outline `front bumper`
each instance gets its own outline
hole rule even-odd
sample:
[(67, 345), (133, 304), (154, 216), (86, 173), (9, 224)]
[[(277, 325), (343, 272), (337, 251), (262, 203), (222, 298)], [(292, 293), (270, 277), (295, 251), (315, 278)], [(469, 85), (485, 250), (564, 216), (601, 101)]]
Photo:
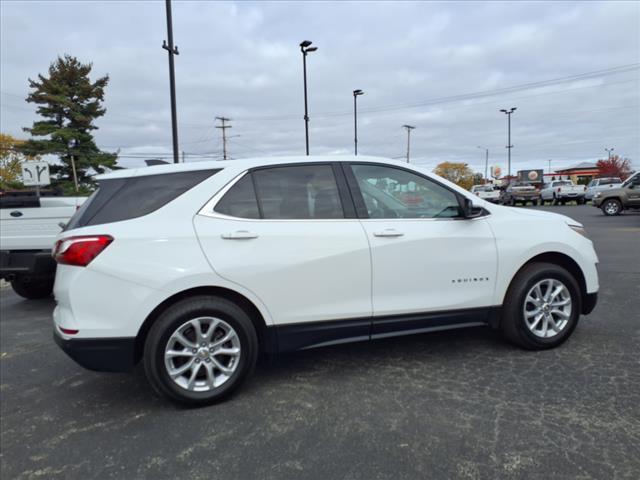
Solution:
[(127, 372), (132, 370), (135, 365), (135, 338), (111, 338), (71, 339), (63, 338), (56, 327), (53, 334), (54, 340), (59, 347), (71, 358), (84, 368), (95, 371), (108, 372)]

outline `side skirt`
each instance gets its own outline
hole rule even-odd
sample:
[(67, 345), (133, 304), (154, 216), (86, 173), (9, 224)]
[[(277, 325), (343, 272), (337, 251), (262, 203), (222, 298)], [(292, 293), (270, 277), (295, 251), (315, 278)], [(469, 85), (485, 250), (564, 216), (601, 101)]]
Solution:
[(492, 324), (499, 307), (485, 307), (479, 308), (437, 312), (415, 313), (402, 315), (374, 317), (290, 324), (269, 327), (268, 337), (278, 346), (269, 345), (269, 350), (281, 352), (320, 347), (324, 346), (370, 340), (388, 337)]

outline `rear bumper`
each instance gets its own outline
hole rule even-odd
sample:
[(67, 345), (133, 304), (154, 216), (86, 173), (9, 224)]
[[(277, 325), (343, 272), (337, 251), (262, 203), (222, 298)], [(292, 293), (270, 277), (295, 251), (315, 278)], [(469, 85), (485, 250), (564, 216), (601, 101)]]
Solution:
[(597, 303), (598, 295), (597, 291), (594, 293), (586, 294), (583, 298), (582, 310), (582, 314), (587, 315), (591, 313), (594, 309)]
[(56, 261), (52, 258), (50, 250), (26, 250), (20, 251), (4, 250), (0, 252), (0, 278), (12, 279), (17, 276), (44, 277), (53, 277), (56, 269)]
[(56, 327), (53, 334), (54, 340), (61, 349), (71, 358), (84, 368), (95, 371), (108, 372), (127, 372), (132, 370), (135, 365), (135, 338), (103, 338), (81, 339), (66, 339), (62, 337)]

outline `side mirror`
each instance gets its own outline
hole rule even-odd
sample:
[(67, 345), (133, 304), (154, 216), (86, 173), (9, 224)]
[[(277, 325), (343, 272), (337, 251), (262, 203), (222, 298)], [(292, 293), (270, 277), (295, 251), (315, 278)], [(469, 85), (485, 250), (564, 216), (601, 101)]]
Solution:
[(474, 207), (472, 200), (471, 200), (466, 197), (462, 197), (459, 201), (460, 201), (460, 207), (462, 211), (462, 215), (464, 219), (477, 218), (483, 214), (483, 209), (480, 207)]

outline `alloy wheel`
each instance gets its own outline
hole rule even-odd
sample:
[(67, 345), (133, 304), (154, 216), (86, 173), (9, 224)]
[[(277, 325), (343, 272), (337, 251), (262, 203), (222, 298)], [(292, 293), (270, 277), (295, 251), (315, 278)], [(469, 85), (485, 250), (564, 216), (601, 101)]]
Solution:
[(241, 355), (241, 347), (239, 338), (236, 332), (227, 322), (215, 317), (199, 317), (187, 321), (177, 328), (170, 337), (165, 347), (164, 356), (165, 367), (168, 375), (177, 385), (186, 390), (197, 392), (206, 392), (218, 388), (227, 381), (237, 369)]
[(523, 310), (526, 325), (530, 332), (541, 338), (551, 338), (562, 332), (568, 325), (572, 310), (572, 298), (569, 290), (560, 280), (548, 278), (539, 281), (530, 289), (525, 298)]

